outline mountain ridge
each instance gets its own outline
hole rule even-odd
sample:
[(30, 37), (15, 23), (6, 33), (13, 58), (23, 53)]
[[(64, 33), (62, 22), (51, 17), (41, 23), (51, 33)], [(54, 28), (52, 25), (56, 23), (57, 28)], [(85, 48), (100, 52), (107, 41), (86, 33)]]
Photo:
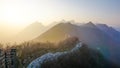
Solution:
[[(44, 41), (48, 42), (46, 41), (52, 42), (56, 42), (56, 40), (59, 41), (69, 37), (74, 37), (74, 36), (79, 38), (82, 42), (87, 44), (88, 45), (93, 48), (97, 48), (101, 50), (101, 51), (104, 55), (105, 56), (109, 59), (113, 59), (113, 61), (118, 62), (118, 59), (120, 59), (119, 57), (120, 55), (119, 51), (120, 45), (119, 47), (120, 42), (119, 42), (114, 39), (109, 35), (99, 28), (94, 24), (91, 22), (88, 23), (83, 25), (78, 26), (80, 25), (76, 25), (69, 23), (61, 23), (53, 27), (41, 35), (34, 39), (33, 40), (41, 41), (46, 42)], [(114, 60), (113, 58), (114, 56)]]

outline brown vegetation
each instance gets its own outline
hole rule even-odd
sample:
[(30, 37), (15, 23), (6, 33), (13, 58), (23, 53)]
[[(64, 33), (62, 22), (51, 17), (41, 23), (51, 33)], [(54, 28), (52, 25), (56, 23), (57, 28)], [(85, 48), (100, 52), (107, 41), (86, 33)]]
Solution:
[(36, 42), (30, 41), (32, 42), (26, 42), (19, 44), (15, 44), (11, 46), (9, 46), (5, 49), (14, 49), (12, 48), (17, 49), (17, 55), (19, 59), (19, 64), (20, 66), (18, 67), (22, 67), (25, 66), (25, 67), (33, 60), (39, 57), (44, 54), (48, 53), (49, 52), (54, 52), (52, 53), (56, 52), (60, 51), (59, 52), (71, 49), (72, 48), (79, 42), (79, 39), (76, 37), (72, 37), (67, 39), (66, 39), (57, 43), (45, 42)]

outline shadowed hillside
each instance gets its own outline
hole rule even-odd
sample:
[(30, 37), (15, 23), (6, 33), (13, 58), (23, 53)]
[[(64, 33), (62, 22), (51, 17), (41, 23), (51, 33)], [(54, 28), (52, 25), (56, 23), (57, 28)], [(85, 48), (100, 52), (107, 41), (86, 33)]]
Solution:
[(116, 30), (112, 27), (110, 27), (105, 24), (97, 24), (96, 26), (106, 33), (108, 35), (109, 35), (114, 39), (119, 42), (120, 42), (120, 32)]

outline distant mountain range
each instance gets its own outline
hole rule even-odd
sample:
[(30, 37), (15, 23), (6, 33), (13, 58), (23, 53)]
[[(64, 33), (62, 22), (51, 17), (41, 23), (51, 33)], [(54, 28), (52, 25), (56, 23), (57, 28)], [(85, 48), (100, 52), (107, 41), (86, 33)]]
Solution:
[(109, 59), (113, 59), (111, 60), (118, 63), (120, 63), (120, 60), (117, 59), (120, 59), (120, 54), (119, 52), (120, 44), (119, 40), (120, 42), (119, 36), (120, 38), (120, 33), (113, 28), (108, 26), (104, 24), (96, 24), (96, 25), (91, 22), (88, 22), (90, 23), (80, 25), (76, 25), (69, 23), (60, 23), (51, 28), (39, 36), (32, 40), (35, 41), (40, 41), (44, 42), (48, 41), (53, 42), (57, 42), (65, 39), (69, 37), (74, 37), (74, 36), (79, 38), (80, 40), (81, 41), (85, 43), (91, 47), (92, 48), (96, 48), (100, 50), (104, 55), (105, 56)]
[(50, 24), (47, 26), (42, 25), (40, 22), (35, 22), (31, 24), (26, 27), (20, 31), (20, 32), (13, 36), (9, 38), (9, 42), (13, 43), (11, 42), (15, 43), (14, 42), (20, 43), (25, 41), (29, 41), (39, 36), (43, 33), (50, 29), (51, 28), (59, 23), (60, 22), (54, 22)]
[(109, 35), (117, 41), (120, 42), (120, 32), (115, 29), (112, 27), (110, 27), (105, 24), (97, 24), (98, 29), (99, 28), (108, 35)]
[(45, 27), (46, 26), (44, 26), (40, 23), (38, 22), (34, 22), (36, 23), (33, 23), (29, 25), (20, 32), (15, 36), (14, 37), (15, 40), (22, 41), (30, 40), (38, 36), (44, 31)]

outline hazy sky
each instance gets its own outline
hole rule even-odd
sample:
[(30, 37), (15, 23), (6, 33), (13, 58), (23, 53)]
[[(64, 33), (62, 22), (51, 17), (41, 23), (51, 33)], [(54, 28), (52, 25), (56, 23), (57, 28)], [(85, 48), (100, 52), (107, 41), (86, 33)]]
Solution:
[[(5, 30), (11, 29), (16, 30), (26, 26), (27, 25), (33, 22), (38, 21), (39, 21), (46, 25), (54, 21), (59, 21), (63, 19), (68, 20), (74, 20), (78, 22), (86, 22), (91, 21), (100, 23), (104, 23), (112, 25), (120, 25), (120, 0), (0, 0), (0, 26), (2, 29), (2, 30), (0, 29), (0, 32), (5, 32)], [(3, 31), (3, 28), (7, 28), (8, 29), (4, 29)]]

